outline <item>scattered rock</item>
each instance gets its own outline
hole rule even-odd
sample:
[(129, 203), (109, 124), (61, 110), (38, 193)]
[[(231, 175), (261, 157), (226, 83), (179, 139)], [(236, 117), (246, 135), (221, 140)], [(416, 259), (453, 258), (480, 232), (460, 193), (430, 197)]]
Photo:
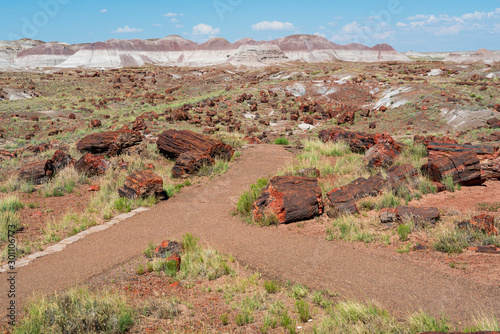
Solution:
[(155, 257), (159, 258), (166, 259), (166, 261), (174, 261), (177, 265), (177, 270), (180, 270), (181, 259), (181, 255), (183, 251), (182, 244), (178, 242), (166, 240), (161, 243), (155, 250)]
[(91, 120), (89, 124), (89, 128), (93, 129), (94, 128), (98, 128), (102, 126), (102, 124), (100, 120)]
[(321, 190), (319, 186), (317, 178), (294, 176), (276, 176), (271, 179), (267, 187), (263, 190), (262, 194), (253, 204), (254, 209), (253, 214), (256, 220), (273, 215), (277, 217), (279, 224), (285, 224), (310, 219), (315, 216), (320, 215), (323, 211), (323, 204)]
[(98, 185), (92, 185), (88, 187), (87, 190), (89, 191), (96, 192), (100, 190), (100, 186)]
[(44, 168), (46, 176), (53, 177), (57, 173), (66, 167), (74, 164), (75, 160), (68, 154), (58, 149), (54, 154), (51, 159), (47, 160)]
[(391, 165), (400, 154), (400, 150), (395, 149), (392, 145), (385, 143), (376, 144), (366, 151), (365, 158), (368, 162), (368, 166), (372, 168), (387, 167)]
[(202, 166), (207, 165), (213, 165), (214, 161), (209, 155), (199, 151), (187, 151), (189, 152), (182, 153), (176, 160), (174, 165), (172, 169), (172, 176), (178, 178), (185, 174), (193, 174), (197, 172)]

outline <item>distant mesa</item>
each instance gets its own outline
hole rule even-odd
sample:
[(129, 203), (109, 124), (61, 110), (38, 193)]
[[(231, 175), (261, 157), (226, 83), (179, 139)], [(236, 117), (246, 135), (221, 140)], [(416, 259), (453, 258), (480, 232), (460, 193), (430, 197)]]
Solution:
[[(388, 44), (380, 44), (370, 47), (360, 44), (338, 45), (322, 37), (313, 35), (293, 35), (269, 41), (256, 41), (247, 37), (233, 43), (218, 37), (199, 44), (177, 35), (172, 35), (158, 39), (134, 39), (128, 40), (112, 39), (102, 42), (71, 45), (59, 42), (45, 42), (26, 39), (9, 42), (0, 42), (0, 69), (61, 68), (116, 68), (148, 64), (166, 66), (209, 66), (225, 64), (240, 66), (257, 67), (290, 62), (328, 62), (335, 61), (358, 62), (380, 62), (391, 61), (410, 62), (410, 58), (398, 52)], [(500, 61), (500, 53), (484, 50), (480, 50), (474, 53), (448, 53), (445, 60), (458, 63), (472, 63), (477, 62), (492, 63)]]

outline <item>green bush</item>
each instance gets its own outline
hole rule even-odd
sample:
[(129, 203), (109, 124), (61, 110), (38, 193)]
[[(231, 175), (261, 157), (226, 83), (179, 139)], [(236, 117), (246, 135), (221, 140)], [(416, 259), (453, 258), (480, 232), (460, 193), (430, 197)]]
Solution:
[(145, 302), (143, 309), (144, 316), (150, 316), (156, 319), (171, 319), (175, 317), (181, 313), (181, 309), (179, 308), (180, 302), (175, 298), (151, 298)]
[(299, 314), (299, 319), (303, 322), (308, 322), (311, 317), (311, 313), (309, 303), (303, 300), (297, 300), (295, 304), (296, 309), (298, 314)]
[(289, 145), (289, 142), (287, 138), (285, 138), (279, 137), (281, 138), (276, 138), (274, 142), (275, 145)]
[(0, 200), (0, 212), (7, 212), (5, 211), (15, 212), (22, 209), (24, 206), (21, 202), (18, 197), (14, 196), (10, 196)]
[(5, 242), (8, 240), (9, 230), (11, 231), (11, 234), (16, 232), (21, 229), (21, 221), (19, 213), (10, 211), (0, 212), (0, 241)]
[(275, 281), (265, 281), (264, 283), (264, 287), (268, 294), (274, 294), (278, 291), (279, 287), (279, 282)]
[(400, 241), (404, 241), (403, 242), (407, 241), (409, 236), (411, 232), (411, 228), (410, 226), (405, 224), (402, 224), (398, 226), (397, 232), (399, 236)]
[(130, 306), (128, 305), (125, 297), (115, 292), (94, 292), (87, 289), (79, 288), (81, 289), (72, 289), (62, 294), (58, 294), (52, 297), (43, 297), (29, 303), (25, 308), (26, 314), (14, 328), (13, 333), (18, 334), (71, 333), (107, 333), (112, 334), (125, 332), (133, 325), (133, 312)]

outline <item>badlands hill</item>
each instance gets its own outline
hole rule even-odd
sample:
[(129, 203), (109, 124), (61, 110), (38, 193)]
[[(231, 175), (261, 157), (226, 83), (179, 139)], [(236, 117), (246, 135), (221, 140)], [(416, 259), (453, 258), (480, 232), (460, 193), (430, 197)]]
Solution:
[[(257, 41), (247, 38), (232, 43), (222, 38), (214, 38), (202, 44), (198, 44), (175, 35), (163, 38), (154, 40), (143, 40), (139, 39), (125, 40), (112, 39), (108, 41), (74, 45), (56, 42), (45, 43), (38, 41), (34, 41), (27, 47), (18, 47), (7, 55), (0, 52), (0, 68), (45, 68), (49, 67), (68, 68), (115, 68), (148, 64), (171, 66), (205, 66), (225, 64), (252, 66), (263, 66), (294, 61), (311, 62), (343, 61), (358, 62), (409, 61), (407, 57), (399, 53), (386, 43), (370, 47), (358, 44), (338, 45), (318, 36), (308, 35), (294, 35), (270, 41)], [(4, 45), (21, 42), (0, 42), (0, 50), (4, 50)]]

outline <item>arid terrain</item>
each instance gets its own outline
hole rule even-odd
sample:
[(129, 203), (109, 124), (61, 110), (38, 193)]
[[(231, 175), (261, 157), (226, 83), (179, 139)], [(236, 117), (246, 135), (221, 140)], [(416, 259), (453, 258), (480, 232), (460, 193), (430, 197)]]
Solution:
[[(387, 45), (373, 47), (326, 45), (320, 38), (292, 36), (268, 43), (245, 40), (232, 44), (219, 38), (200, 45), (175, 36), (153, 41), (114, 41), (74, 46), (34, 41), (19, 42), (0, 74), (0, 244), (2, 257), (1, 290), (7, 290), (8, 259), (17, 259), (17, 327), (1, 324), (6, 333), (68, 332), (195, 333), (334, 333), (405, 333), (500, 330), (500, 156), (500, 65), (497, 52), (482, 50), (472, 53), (433, 55), (415, 52), (402, 55)], [(159, 59), (163, 47), (183, 54)], [(13, 299), (1, 292), (2, 310)], [(102, 317), (88, 318), (93, 306)], [(134, 213), (143, 206), (149, 211)]]

